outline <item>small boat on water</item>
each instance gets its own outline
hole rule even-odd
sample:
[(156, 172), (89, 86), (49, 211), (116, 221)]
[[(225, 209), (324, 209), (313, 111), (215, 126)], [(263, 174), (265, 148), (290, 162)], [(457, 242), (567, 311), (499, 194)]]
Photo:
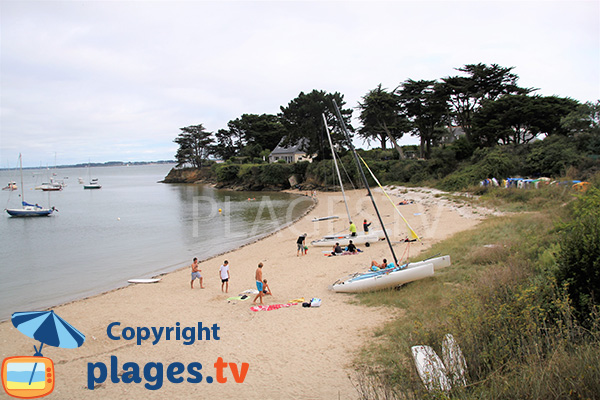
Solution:
[(48, 216), (52, 214), (55, 209), (54, 207), (50, 208), (44, 208), (36, 204), (30, 204), (26, 202), (24, 198), (23, 187), (22, 164), (22, 159), (20, 154), (19, 159), (21, 175), (21, 200), (22, 208), (4, 209), (8, 214), (13, 217), (33, 217)]
[(84, 184), (83, 187), (85, 189), (99, 189), (102, 187), (99, 183), (97, 178), (93, 178), (89, 183), (90, 184)]
[[(89, 183), (83, 185), (83, 189), (101, 189), (102, 186), (99, 183), (98, 178), (91, 178), (91, 168), (90, 163), (88, 163), (88, 167)], [(81, 177), (80, 179), (80, 183), (82, 183)]]
[(7, 185), (8, 186), (3, 187), (2, 190), (8, 190), (12, 191), (17, 190), (17, 186), (15, 182), (14, 181), (10, 181)]
[(451, 265), (450, 255), (444, 256), (407, 264), (397, 267), (388, 268), (375, 271), (370, 271), (354, 274), (346, 278), (336, 281), (331, 287), (333, 291), (343, 293), (355, 293), (373, 291), (399, 286), (403, 284), (428, 277), (433, 276), (435, 269), (443, 268)]
[(35, 187), (36, 190), (49, 191), (58, 191), (62, 190), (65, 185), (64, 186), (64, 181), (56, 181), (52, 178), (51, 178), (49, 183), (43, 183), (39, 186)]

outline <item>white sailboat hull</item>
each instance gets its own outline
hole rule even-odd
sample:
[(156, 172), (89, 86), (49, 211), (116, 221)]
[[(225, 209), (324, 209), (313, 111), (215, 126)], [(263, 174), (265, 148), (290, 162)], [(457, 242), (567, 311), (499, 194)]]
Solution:
[(51, 215), (53, 211), (52, 209), (48, 209), (33, 207), (26, 207), (19, 209), (6, 209), (6, 212), (10, 215), (14, 217), (36, 217), (47, 216)]
[(450, 256), (447, 255), (422, 261), (407, 264), (403, 269), (396, 268), (388, 270), (371, 271), (360, 274), (356, 274), (344, 280), (340, 280), (331, 287), (335, 292), (354, 293), (372, 291), (398, 286), (402, 284), (425, 278), (434, 274), (434, 270), (450, 266), (451, 262)]
[(394, 287), (434, 275), (434, 266), (431, 262), (423, 265), (409, 267), (402, 269), (395, 269), (391, 272), (379, 271), (376, 273), (366, 273), (342, 282), (335, 283), (332, 288), (335, 292), (348, 293), (356, 293), (380, 290)]

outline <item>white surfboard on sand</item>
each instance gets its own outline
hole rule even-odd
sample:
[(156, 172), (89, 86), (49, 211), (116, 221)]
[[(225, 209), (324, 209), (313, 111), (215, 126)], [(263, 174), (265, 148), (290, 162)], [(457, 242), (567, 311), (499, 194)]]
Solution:
[(431, 391), (448, 391), (451, 389), (451, 385), (446, 373), (446, 369), (441, 359), (430, 346), (419, 345), (421, 346), (414, 346), (411, 348), (417, 371), (426, 388)]
[(152, 283), (156, 283), (160, 281), (161, 281), (161, 279), (155, 278), (142, 278), (138, 279), (129, 279), (128, 282), (131, 283), (139, 283), (143, 284)]
[(316, 217), (312, 219), (312, 222), (327, 221), (325, 220), (337, 219), (340, 217), (338, 216), (327, 216), (325, 217)]

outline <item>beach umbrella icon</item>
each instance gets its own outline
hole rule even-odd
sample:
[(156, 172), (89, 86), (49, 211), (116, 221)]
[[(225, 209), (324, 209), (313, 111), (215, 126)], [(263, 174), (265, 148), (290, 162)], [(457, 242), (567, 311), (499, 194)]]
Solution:
[[(43, 311), (41, 312), (14, 312), (11, 318), (13, 325), (22, 333), (41, 342), (39, 349), (34, 345), (35, 352), (34, 356), (43, 357), (41, 352), (44, 344), (56, 347), (65, 348), (76, 348), (81, 346), (85, 340), (85, 336), (67, 322), (52, 311)], [(29, 381), (30, 385), (34, 376), (37, 365), (35, 362), (33, 368)]]
[(43, 311), (39, 312), (14, 312), (11, 319), (14, 326), (22, 333), (41, 342), (39, 350), (34, 344), (35, 356), (42, 356), (41, 351), (44, 344), (56, 347), (65, 348), (76, 348), (81, 346), (85, 340), (85, 336), (71, 325), (52, 311)]

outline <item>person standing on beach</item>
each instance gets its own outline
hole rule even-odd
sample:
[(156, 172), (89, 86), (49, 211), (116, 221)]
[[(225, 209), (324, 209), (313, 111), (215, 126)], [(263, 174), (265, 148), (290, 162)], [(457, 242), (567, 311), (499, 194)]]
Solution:
[(353, 236), (353, 237), (357, 235), (357, 229), (355, 224), (351, 221), (350, 222), (350, 226), (349, 228), (351, 236)]
[(222, 284), (222, 293), (225, 285), (225, 293), (228, 293), (228, 283), (230, 276), (228, 261), (226, 259), (223, 264), (220, 268), (219, 273)]
[(307, 235), (305, 232), (304, 234), (298, 237), (297, 242), (297, 258), (300, 254), (305, 255), (305, 239)]
[(260, 297), (260, 304), (263, 304), (263, 295), (264, 297), (263, 288), (263, 283), (262, 272), (263, 264), (262, 262), (258, 264), (258, 267), (255, 273), (256, 286), (258, 291), (258, 293), (254, 299), (252, 304), (256, 304), (256, 300)]
[(193, 285), (196, 278), (200, 280), (201, 289), (203, 289), (204, 288), (203, 283), (203, 279), (200, 273), (201, 271), (199, 268), (198, 261), (196, 257), (194, 257), (193, 262), (191, 265), (192, 270), (191, 279), (191, 287), (193, 290)]
[(363, 230), (366, 235), (369, 231), (369, 226), (372, 224), (367, 222), (367, 219), (364, 219), (363, 226)]

